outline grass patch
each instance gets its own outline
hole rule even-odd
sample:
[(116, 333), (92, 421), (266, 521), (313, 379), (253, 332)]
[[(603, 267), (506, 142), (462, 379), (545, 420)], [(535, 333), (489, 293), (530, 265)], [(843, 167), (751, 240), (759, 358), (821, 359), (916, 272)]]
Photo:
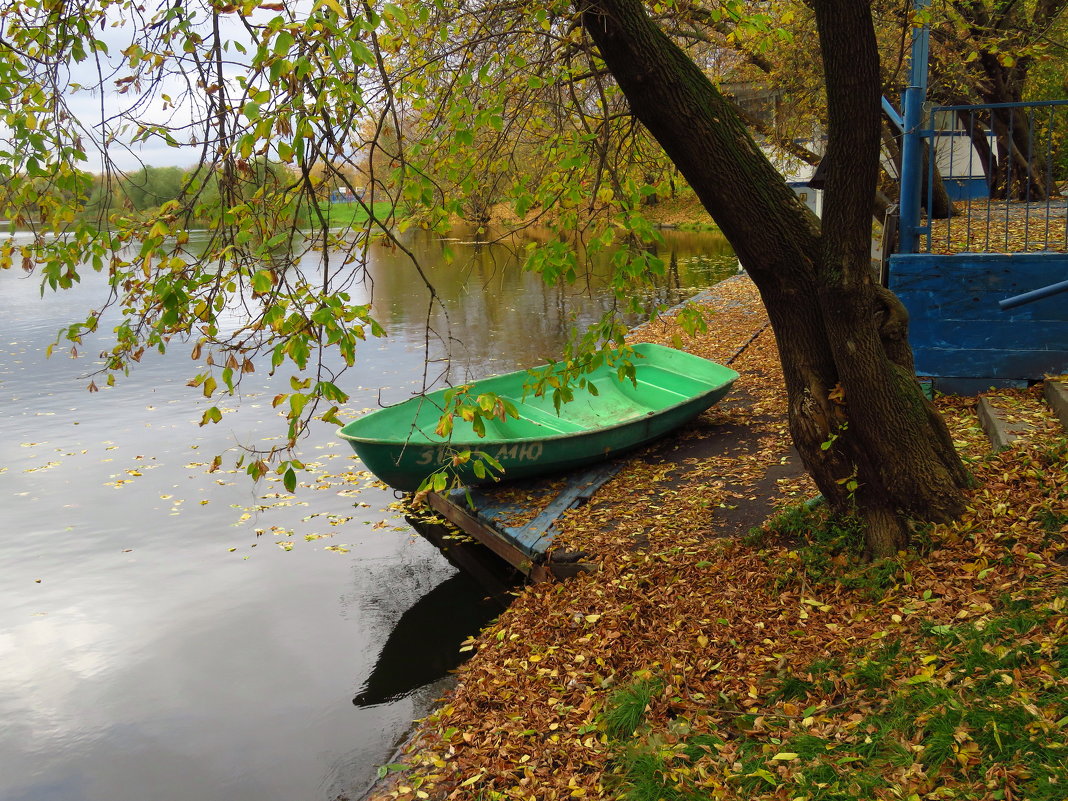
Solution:
[(622, 740), (632, 735), (643, 721), (646, 711), (654, 698), (663, 691), (664, 685), (661, 680), (653, 678), (640, 678), (617, 690), (611, 695), (600, 719), (600, 726), (611, 739)]
[(787, 553), (773, 556), (781, 588), (800, 582), (809, 585), (835, 584), (856, 591), (868, 599), (877, 600), (907, 577), (903, 563), (894, 557), (869, 563), (862, 558), (864, 543), (863, 523), (853, 516), (833, 514), (826, 505), (800, 504), (789, 508), (760, 528), (751, 531), (746, 541), (751, 544), (763, 544), (777, 542), (787, 547)]
[[(632, 801), (662, 799), (711, 799), (721, 795), (714, 788), (732, 787), (740, 797), (804, 799), (808, 801), (860, 801), (911, 788), (899, 797), (1048, 801), (1064, 798), (1068, 780), (1068, 746), (1061, 731), (1068, 723), (1068, 639), (1059, 610), (1047, 607), (1000, 615), (981, 625), (929, 626), (922, 636), (920, 651), (906, 651), (897, 640), (856, 654), (856, 661), (835, 677), (833, 693), (819, 683), (817, 674), (832, 672), (831, 666), (815, 663), (805, 677), (789, 676), (772, 683), (760, 714), (722, 715), (715, 727), (717, 735), (677, 736), (638, 727), (633, 713), (616, 730), (615, 775), (619, 778), (621, 795)], [(936, 787), (957, 787), (953, 795), (927, 796)], [(626, 696), (632, 708), (648, 696), (643, 692)], [(811, 706), (798, 712), (791, 703), (805, 698)], [(823, 691), (822, 703), (813, 699)]]
[[(828, 616), (811, 622), (810, 627), (833, 623), (848, 639), (858, 634), (848, 621), (862, 622), (885, 603), (898, 612), (856, 638), (856, 647), (825, 652), (801, 669), (792, 666), (812, 628), (797, 627), (798, 651), (769, 652), (767, 673), (746, 678), (747, 689), (723, 693), (689, 718), (667, 722), (654, 716), (610, 743), (619, 796), (629, 799), (803, 799), (807, 801), (857, 801), (880, 798), (949, 798), (976, 801), (1051, 801), (1068, 798), (1068, 684), (1068, 588), (1053, 589), (1061, 575), (1048, 572), (1049, 555), (1061, 552), (1068, 516), (1064, 511), (1064, 448), (1056, 442), (1024, 465), (1041, 491), (1018, 522), (985, 522), (991, 533), (964, 524), (955, 529), (922, 527), (913, 533), (922, 555), (864, 563), (862, 529), (857, 521), (812, 504), (793, 506), (747, 537), (785, 598), (785, 615), (798, 598), (821, 598)], [(945, 559), (946, 542), (977, 542), (982, 533), (987, 549), (953, 566), (969, 579), (950, 589), (930, 572), (926, 560)], [(714, 732), (714, 740), (698, 740), (695, 732)], [(999, 466), (1004, 482), (1012, 478)]]
[(676, 225), (675, 228), (680, 231), (695, 232), (717, 232), (721, 229), (714, 223), (696, 222), (683, 222)]
[[(341, 203), (323, 204), (321, 208), (331, 228), (346, 227), (358, 227), (367, 223), (369, 216), (363, 205), (355, 202), (351, 203)], [(374, 215), (379, 219), (386, 220), (394, 210), (393, 204), (379, 201), (373, 204)]]

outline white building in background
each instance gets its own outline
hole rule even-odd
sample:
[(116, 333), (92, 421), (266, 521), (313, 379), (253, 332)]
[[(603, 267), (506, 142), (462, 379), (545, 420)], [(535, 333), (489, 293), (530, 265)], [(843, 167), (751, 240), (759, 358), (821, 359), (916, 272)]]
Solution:
[[(763, 152), (784, 177), (787, 183), (799, 198), (818, 217), (822, 217), (823, 197), (823, 190), (810, 185), (817, 171), (817, 167), (771, 146), (763, 146)], [(807, 141), (799, 144), (820, 154), (825, 144), (821, 141)]]

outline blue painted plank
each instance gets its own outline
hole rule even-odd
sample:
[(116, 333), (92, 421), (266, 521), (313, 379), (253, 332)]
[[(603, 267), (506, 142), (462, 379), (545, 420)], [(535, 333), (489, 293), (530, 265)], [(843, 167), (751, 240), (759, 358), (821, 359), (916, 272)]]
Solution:
[(1027, 253), (1023, 254), (961, 254), (949, 255), (921, 254), (893, 255), (890, 259), (890, 288), (899, 293), (910, 291), (952, 291), (961, 292), (1004, 291), (1009, 294), (1036, 289), (1068, 278), (1068, 253)]
[(1030, 380), (1041, 380), (1046, 374), (1057, 375), (1068, 372), (1068, 350), (1008, 351), (984, 349), (914, 347), (915, 366), (917, 375)]
[(965, 348), (983, 350), (1022, 351), (1068, 351), (1068, 331), (1063, 323), (1015, 320), (1011, 321), (939, 319), (924, 317), (910, 321), (909, 332), (914, 348)]
[(599, 488), (621, 468), (623, 460), (601, 464), (569, 478), (568, 485), (546, 507), (535, 519), (520, 527), (506, 527), (503, 532), (515, 541), (516, 545), (528, 553), (540, 555), (547, 551), (556, 533), (555, 525), (564, 512), (589, 499), (595, 491)]
[(954, 201), (969, 200), (989, 197), (989, 187), (985, 178), (949, 178), (943, 177), (943, 183), (950, 199)]
[(994, 324), (1037, 323), (1045, 322), (1062, 324), (1068, 321), (1068, 304), (1063, 297), (1050, 297), (1014, 309), (1002, 310), (998, 303), (1009, 295), (999, 292), (967, 293), (948, 290), (919, 292), (907, 291), (895, 292), (909, 311), (910, 319), (918, 321), (935, 319), (940, 320), (971, 321), (984, 320)]
[[(469, 489), (462, 488), (450, 491), (446, 496), (449, 502), (464, 509), (493, 530), (500, 537), (520, 550), (534, 561), (540, 559), (548, 549), (557, 531), (554, 525), (564, 512), (586, 500), (622, 467), (624, 460), (615, 460), (569, 474), (565, 484), (539, 514), (532, 521), (520, 526), (510, 526), (509, 522), (528, 511), (528, 507), (512, 502), (498, 500), (493, 488)], [(552, 479), (533, 479), (525, 482), (515, 482), (509, 486), (529, 487), (531, 493), (544, 495)]]

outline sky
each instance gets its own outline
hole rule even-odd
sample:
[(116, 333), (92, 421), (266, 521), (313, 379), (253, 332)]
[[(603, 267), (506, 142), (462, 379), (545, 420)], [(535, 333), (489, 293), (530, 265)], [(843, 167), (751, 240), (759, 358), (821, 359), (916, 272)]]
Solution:
[[(87, 88), (67, 91), (66, 98), (70, 110), (84, 127), (95, 132), (94, 140), (99, 140), (101, 118), (115, 115), (133, 103), (146, 100), (132, 89), (124, 94), (119, 94), (114, 80), (130, 73), (128, 69), (115, 71), (115, 66), (123, 61), (122, 53), (140, 34), (137, 22), (125, 17), (97, 31), (97, 36), (108, 46), (108, 56), (102, 60), (103, 86), (98, 86), (100, 79), (91, 63), (85, 62), (72, 69), (71, 82), (81, 82)], [(131, 145), (127, 134), (126, 145), (118, 144), (108, 148), (112, 161), (121, 171), (132, 172), (144, 166), (164, 167), (168, 166), (191, 167), (199, 161), (200, 149), (194, 146), (174, 148), (160, 141)], [(191, 121), (191, 110), (188, 105), (164, 112), (162, 100), (154, 99), (139, 111), (138, 117), (146, 122), (161, 123), (167, 120), (179, 125)], [(248, 39), (249, 34), (242, 28), (236, 15), (226, 15), (219, 20), (223, 37)], [(92, 148), (85, 168), (92, 172), (102, 172), (104, 168), (100, 150)], [(187, 87), (176, 78), (170, 78), (163, 89), (177, 99)], [(278, 11), (253, 12), (252, 21), (265, 21)], [(288, 11), (299, 10), (306, 2), (287, 3)], [(198, 5), (195, 0), (186, 3), (186, 9), (195, 10)], [(237, 75), (236, 66), (230, 74)]]

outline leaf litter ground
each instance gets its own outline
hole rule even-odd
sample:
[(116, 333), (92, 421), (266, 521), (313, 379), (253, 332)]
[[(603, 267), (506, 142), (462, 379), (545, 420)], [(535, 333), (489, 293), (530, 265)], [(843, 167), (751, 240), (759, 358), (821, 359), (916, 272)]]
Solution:
[(1068, 515), (1068, 445), (1033, 391), (1009, 393), (1009, 404), (1035, 426), (1031, 440), (993, 455), (977, 423), (975, 399), (943, 398), (939, 404), (977, 481), (959, 522), (917, 530), (914, 552), (879, 564), (862, 564), (849, 546), (849, 533), (802, 503), (816, 492), (791, 453), (775, 344), (752, 283), (741, 277), (717, 288), (708, 334), (686, 338), (667, 320), (642, 328), (641, 339), (671, 343), (721, 362), (730, 360), (742, 376), (730, 400), (707, 412), (681, 434), (638, 453), (589, 505), (569, 513), (555, 547), (584, 551), (600, 570), (565, 582), (526, 587), (497, 622), (464, 645), (475, 654), (459, 671), (458, 684), (435, 713), (421, 723), (391, 781), (376, 788), (375, 799), (546, 799), (625, 797), (639, 799), (1062, 799), (1068, 797), (1068, 759), (1063, 732), (1068, 716), (1068, 632), (1065, 622)]

